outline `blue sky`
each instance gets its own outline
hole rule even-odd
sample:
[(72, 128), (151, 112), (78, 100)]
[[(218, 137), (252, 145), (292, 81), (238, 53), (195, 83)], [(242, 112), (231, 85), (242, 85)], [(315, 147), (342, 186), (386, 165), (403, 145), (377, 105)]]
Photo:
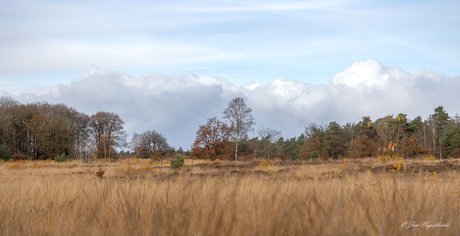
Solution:
[(253, 110), (258, 128), (269, 126), (283, 131), (285, 137), (298, 136), (309, 122), (325, 124), (330, 121), (355, 122), (368, 115), (376, 119), (389, 114), (407, 113), (411, 119), (417, 115), (428, 116), (437, 105), (444, 105), (451, 114), (459, 113), (460, 105), (452, 99), (460, 88), (460, 1), (248, 1), (60, 1), (24, 0), (10, 1), (0, 0), (0, 95), (9, 95), (23, 102), (46, 101), (57, 103), (63, 102), (89, 114), (102, 110), (117, 112), (125, 120), (128, 133), (154, 129), (164, 133), (173, 146), (188, 148), (193, 141), (196, 129), (210, 117), (220, 116), (227, 103), (235, 96), (243, 96)]
[(12, 93), (31, 92), (41, 87), (69, 82), (82, 76), (84, 72), (94, 66), (114, 70), (123, 71), (132, 75), (155, 72), (169, 75), (192, 72), (198, 75), (223, 76), (237, 87), (252, 81), (267, 84), (279, 78), (291, 78), (315, 84), (328, 84), (330, 78), (356, 61), (370, 59), (377, 59), (386, 65), (403, 68), (412, 73), (421, 69), (438, 71), (451, 76), (460, 75), (460, 3), (455, 1), (227, 1), (18, 1), (0, 1), (0, 89)]

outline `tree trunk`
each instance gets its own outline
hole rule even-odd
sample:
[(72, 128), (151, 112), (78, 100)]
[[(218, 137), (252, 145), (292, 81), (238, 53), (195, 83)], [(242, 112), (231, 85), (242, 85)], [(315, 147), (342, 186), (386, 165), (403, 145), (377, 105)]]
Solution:
[(424, 123), (423, 125), (424, 139), (423, 138), (424, 142), (424, 148), (426, 149), (427, 148), (426, 135), (426, 124)]
[(441, 141), (442, 141), (440, 137), (439, 140), (439, 145), (440, 143), (439, 147), (439, 151), (440, 159), (442, 159), (442, 145)]
[(235, 160), (238, 161), (237, 157), (238, 147), (238, 142), (237, 140), (236, 145), (235, 156)]

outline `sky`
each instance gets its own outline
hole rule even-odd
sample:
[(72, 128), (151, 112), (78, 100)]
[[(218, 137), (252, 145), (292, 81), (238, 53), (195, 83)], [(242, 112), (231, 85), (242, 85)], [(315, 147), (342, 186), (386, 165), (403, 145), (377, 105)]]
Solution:
[(243, 97), (253, 112), (256, 122), (256, 130), (262, 127), (271, 127), (282, 131), (284, 137), (298, 136), (309, 123), (358, 122), (362, 116), (370, 116), (373, 120), (389, 114), (407, 113), (410, 119), (418, 115), (425, 117), (442, 104), (451, 115), (460, 112), (457, 91), (460, 85), (460, 1), (231, 1), (80, 1), (0, 0), (0, 95), (10, 96), (22, 102), (46, 101), (54, 103), (64, 103), (88, 114), (104, 111), (116, 112), (125, 122), (125, 128), (128, 133), (156, 130), (164, 134), (172, 146), (188, 149), (193, 142), (197, 128), (213, 116), (221, 117), (229, 101), (236, 96)]

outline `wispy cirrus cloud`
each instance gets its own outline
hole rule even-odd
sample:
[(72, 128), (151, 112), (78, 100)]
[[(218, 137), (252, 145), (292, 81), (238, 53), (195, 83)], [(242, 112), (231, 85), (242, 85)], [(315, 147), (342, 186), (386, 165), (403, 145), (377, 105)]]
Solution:
[[(437, 70), (452, 76), (459, 74), (459, 46), (460, 19), (457, 15), (460, 5), (457, 1), (399, 1), (382, 3), (373, 1), (229, 1), (117, 1), (109, 4), (105, 1), (76, 1), (20, 0), (0, 2), (0, 81), (15, 80), (22, 84), (34, 84), (33, 88), (38, 88), (43, 77), (61, 78), (64, 83), (70, 75), (83, 74), (88, 67), (95, 66), (137, 74), (152, 71), (169, 74), (189, 72), (224, 76), (235, 85), (241, 86), (251, 81), (268, 83), (280, 77), (291, 78), (314, 84), (327, 83), (330, 76), (355, 61), (367, 58), (376, 58), (389, 64), (402, 66), (409, 72), (414, 73), (420, 69)], [(19, 86), (8, 86), (0, 89), (11, 89)], [(24, 92), (17, 89), (14, 93)], [(51, 83), (41, 83), (45, 86)]]
[[(284, 3), (279, 4), (275, 3), (257, 2), (246, 2), (242, 5), (241, 2), (231, 2), (231, 0), (227, 6), (217, 6), (211, 7), (204, 5), (199, 7), (179, 8), (169, 8), (170, 11), (188, 12), (199, 13), (205, 13), (228, 12), (252, 12), (263, 11), (261, 12), (272, 11), (276, 12), (285, 11), (311, 10), (316, 9), (325, 9), (335, 7), (340, 7), (350, 5), (352, 5), (352, 1), (335, 0), (333, 1), (308, 1)], [(167, 11), (169, 10), (165, 9)]]

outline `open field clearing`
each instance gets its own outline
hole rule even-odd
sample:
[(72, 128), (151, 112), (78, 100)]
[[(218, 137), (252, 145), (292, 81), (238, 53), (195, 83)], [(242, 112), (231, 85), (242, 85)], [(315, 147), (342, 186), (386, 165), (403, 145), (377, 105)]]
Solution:
[[(195, 160), (192, 168), (190, 160), (186, 160), (185, 167), (174, 173), (167, 163), (162, 164), (148, 160), (125, 159), (109, 163), (109, 167), (95, 167), (75, 161), (62, 163), (51, 161), (38, 161), (19, 163), (1, 163), (0, 171), (0, 235), (460, 235), (460, 169), (458, 160), (434, 161), (405, 161), (400, 165), (394, 162), (369, 159), (330, 161), (271, 161), (209, 162)], [(103, 178), (95, 176), (99, 168), (104, 171)]]

